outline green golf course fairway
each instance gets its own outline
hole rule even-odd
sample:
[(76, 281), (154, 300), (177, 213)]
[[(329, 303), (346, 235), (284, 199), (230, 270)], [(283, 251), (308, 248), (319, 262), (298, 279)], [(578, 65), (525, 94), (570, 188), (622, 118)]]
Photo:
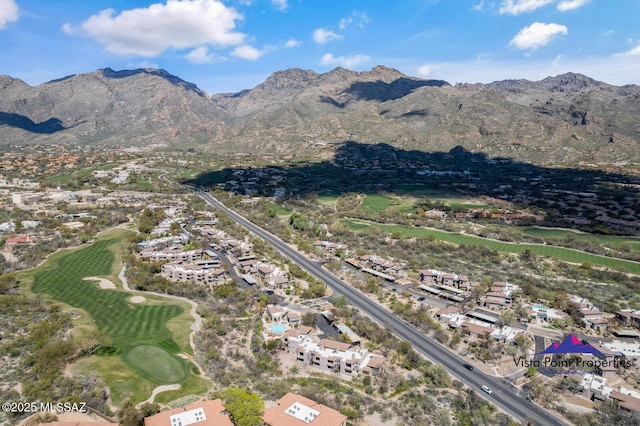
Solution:
[(466, 235), (433, 229), (396, 225), (385, 225), (363, 220), (343, 220), (349, 228), (355, 231), (362, 231), (370, 227), (376, 227), (388, 233), (396, 233), (413, 237), (426, 238), (431, 237), (458, 245), (484, 246), (496, 251), (517, 254), (527, 250), (536, 255), (550, 257), (573, 263), (590, 263), (597, 266), (602, 266), (616, 270), (640, 275), (640, 262), (598, 255), (568, 248), (548, 245), (536, 244), (503, 242), (470, 235)]
[(184, 309), (177, 304), (168, 303), (163, 305), (133, 304), (128, 301), (132, 294), (119, 290), (100, 289), (94, 282), (82, 280), (89, 276), (107, 276), (111, 273), (115, 255), (107, 248), (117, 243), (117, 239), (99, 240), (87, 248), (74, 251), (61, 258), (56, 257), (51, 266), (49, 261), (35, 272), (32, 292), (45, 294), (56, 300), (86, 311), (93, 319), (99, 329), (111, 338), (111, 344), (123, 349), (140, 344), (156, 344), (173, 339), (172, 334), (166, 326), (167, 321), (181, 314)]
[(164, 350), (156, 346), (148, 345), (138, 345), (128, 351), (124, 357), (126, 363), (134, 369), (140, 374), (148, 379), (161, 384), (170, 384), (177, 383), (185, 379), (189, 375), (184, 361), (173, 356)]

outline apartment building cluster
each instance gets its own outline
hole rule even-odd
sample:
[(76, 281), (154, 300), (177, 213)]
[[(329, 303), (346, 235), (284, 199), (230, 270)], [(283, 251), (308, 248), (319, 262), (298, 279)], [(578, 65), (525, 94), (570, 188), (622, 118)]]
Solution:
[(609, 316), (600, 311), (599, 308), (587, 299), (574, 295), (570, 295), (568, 301), (571, 304), (579, 310), (579, 313), (585, 327), (598, 331), (603, 332), (607, 330), (609, 321)]
[(501, 325), (499, 317), (493, 312), (478, 308), (463, 313), (459, 306), (451, 305), (437, 311), (435, 314), (436, 319), (450, 328), (463, 330), (472, 337), (489, 336), (497, 340), (509, 342), (514, 340), (515, 337), (526, 330), (526, 326), (518, 327), (506, 325)]
[(392, 262), (376, 255), (364, 255), (353, 258), (347, 258), (346, 263), (364, 272), (389, 282), (395, 282), (398, 277), (403, 277), (407, 268), (406, 264)]
[(423, 269), (418, 271), (419, 289), (429, 294), (452, 302), (461, 303), (470, 299), (469, 291), (473, 288), (479, 286), (479, 283), (470, 281), (467, 276), (450, 273), (433, 269)]
[(320, 338), (308, 327), (301, 326), (288, 331), (283, 336), (287, 351), (294, 354), (296, 360), (302, 363), (319, 369), (323, 371), (355, 375), (361, 374), (374, 376), (378, 374), (385, 361), (383, 356), (370, 353), (368, 349), (355, 344)]
[(161, 267), (162, 274), (172, 281), (180, 281), (198, 284), (218, 284), (226, 281), (227, 275), (216, 255), (209, 250), (195, 249), (185, 250), (184, 244), (188, 243), (189, 238), (186, 234), (157, 238), (139, 244), (142, 249), (139, 253), (139, 258), (154, 262), (165, 262)]
[(225, 231), (212, 227), (203, 227), (199, 229), (203, 236), (217, 243), (211, 246), (214, 247), (237, 256), (246, 256), (251, 254), (253, 248), (252, 244), (248, 243), (248, 242), (236, 239), (228, 235)]

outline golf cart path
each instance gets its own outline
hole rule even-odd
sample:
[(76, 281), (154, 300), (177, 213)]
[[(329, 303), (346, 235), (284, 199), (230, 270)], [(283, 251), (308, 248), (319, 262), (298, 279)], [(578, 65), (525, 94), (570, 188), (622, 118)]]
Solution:
[(145, 403), (153, 403), (157, 394), (162, 392), (180, 389), (181, 385), (179, 384), (174, 384), (170, 385), (162, 385), (155, 388), (152, 392), (151, 396), (145, 401), (143, 401), (136, 405), (138, 407)]

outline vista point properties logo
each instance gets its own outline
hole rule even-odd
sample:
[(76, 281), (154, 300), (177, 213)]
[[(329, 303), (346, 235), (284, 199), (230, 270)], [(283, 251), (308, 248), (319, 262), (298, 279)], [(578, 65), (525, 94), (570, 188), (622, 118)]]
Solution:
[[(615, 358), (607, 359), (607, 355), (600, 351), (590, 344), (582, 342), (578, 337), (573, 334), (569, 334), (562, 342), (554, 342), (542, 351), (533, 355), (533, 360), (526, 357), (512, 357), (517, 367), (536, 368), (541, 373), (547, 375), (570, 374), (583, 374), (587, 371), (612, 366), (616, 368), (624, 367), (625, 368), (632, 366), (632, 362)], [(566, 359), (556, 359), (555, 355), (566, 355), (572, 354), (579, 356)], [(580, 357), (579, 355), (589, 354), (593, 355), (595, 359), (588, 360)]]

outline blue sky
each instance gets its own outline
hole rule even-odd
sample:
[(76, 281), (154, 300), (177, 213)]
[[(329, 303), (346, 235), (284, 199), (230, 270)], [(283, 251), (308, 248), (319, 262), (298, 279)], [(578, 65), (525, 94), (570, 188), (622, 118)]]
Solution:
[(612, 84), (640, 84), (640, 0), (412, 0), (390, 1), (364, 0), (0, 0), (0, 72), (36, 85), (60, 77), (109, 67), (116, 70), (146, 67), (162, 68), (197, 85), (209, 93), (232, 92), (254, 87), (276, 70), (295, 67), (326, 72), (338, 66), (360, 71), (379, 65), (393, 67), (411, 76), (440, 79), (450, 82), (488, 82), (510, 78), (540, 79), (572, 70)]

